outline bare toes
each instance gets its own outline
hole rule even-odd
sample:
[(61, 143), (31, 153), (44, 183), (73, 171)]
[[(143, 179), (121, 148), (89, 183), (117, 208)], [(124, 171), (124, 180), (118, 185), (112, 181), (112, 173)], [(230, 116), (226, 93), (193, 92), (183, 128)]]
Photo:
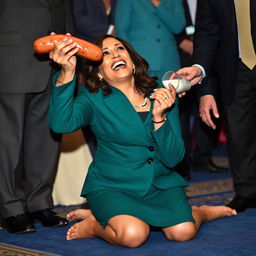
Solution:
[(216, 219), (226, 217), (230, 217), (236, 215), (236, 211), (226, 206), (208, 206), (204, 205), (202, 206), (198, 206), (200, 207), (194, 206), (192, 208), (193, 210), (199, 212), (200, 215), (204, 222), (210, 221)]
[(67, 217), (68, 221), (82, 220), (88, 217), (92, 214), (91, 211), (92, 210), (86, 209), (76, 209), (78, 210), (71, 211), (71, 212), (67, 214)]
[(66, 234), (66, 240), (71, 240), (76, 238), (76, 224), (72, 226), (68, 229), (68, 230)]
[(80, 238), (91, 238), (95, 237), (93, 233), (93, 228), (96, 222), (96, 221), (93, 215), (90, 215), (89, 217), (73, 225), (67, 232), (66, 239), (69, 240)]
[(228, 208), (227, 211), (228, 216), (232, 216), (237, 215), (237, 211), (234, 209), (227, 207)]

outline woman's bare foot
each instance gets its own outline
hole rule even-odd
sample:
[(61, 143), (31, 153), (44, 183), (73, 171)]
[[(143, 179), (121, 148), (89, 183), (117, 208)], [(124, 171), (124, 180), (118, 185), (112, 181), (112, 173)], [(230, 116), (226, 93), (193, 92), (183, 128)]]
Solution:
[(67, 214), (67, 219), (68, 221), (83, 220), (85, 219), (91, 215), (92, 215), (92, 213), (90, 209), (78, 209), (73, 211), (72, 211)]
[(95, 217), (91, 214), (90, 216), (83, 220), (75, 224), (69, 228), (67, 232), (66, 237), (67, 240), (71, 240), (81, 238), (94, 238), (93, 231), (96, 221)]
[(228, 217), (233, 216), (237, 214), (236, 210), (230, 208), (226, 206), (192, 206), (192, 210), (195, 211), (199, 212), (200, 216), (201, 215), (203, 222), (207, 222), (213, 220), (224, 217)]

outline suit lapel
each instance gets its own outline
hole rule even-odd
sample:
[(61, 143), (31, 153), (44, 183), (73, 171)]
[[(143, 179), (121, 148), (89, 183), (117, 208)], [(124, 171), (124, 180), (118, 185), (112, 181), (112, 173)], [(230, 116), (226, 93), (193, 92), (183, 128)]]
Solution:
[(235, 5), (233, 0), (229, 0), (229, 6), (228, 6), (230, 10), (229, 14), (230, 16), (230, 23), (232, 27), (232, 31), (237, 37), (237, 27), (236, 16)]
[(111, 24), (115, 24), (115, 12), (116, 0), (111, 0), (111, 7), (110, 18), (110, 22)]
[(148, 134), (148, 136), (152, 137), (151, 136), (152, 124), (152, 114), (153, 104), (153, 100), (150, 100), (151, 105), (149, 114), (148, 115), (144, 123), (144, 126)]
[(106, 11), (103, 1), (104, 0), (98, 0), (98, 5), (96, 0), (95, 4), (97, 7), (95, 8), (99, 8), (99, 12), (100, 12), (102, 17), (107, 18)]
[(145, 124), (142, 121), (140, 117), (136, 111), (134, 109), (127, 98), (121, 91), (114, 87), (110, 87), (112, 88), (112, 93), (107, 96), (104, 97), (104, 101), (106, 106), (114, 116), (115, 116), (128, 126), (132, 127), (132, 128), (137, 130), (142, 136), (148, 139), (148, 138), (145, 125), (148, 125), (148, 121), (149, 117), (147, 117)]
[(189, 6), (187, 0), (184, 0), (183, 2), (185, 14), (187, 23), (187, 27), (189, 25), (193, 25), (192, 18), (190, 12)]
[(231, 29), (234, 35), (237, 36), (237, 32), (236, 17), (235, 9), (234, 0), (228, 0), (224, 1), (223, 0), (219, 1), (220, 6), (222, 3), (222, 8), (225, 13), (226, 11), (226, 16), (228, 17), (227, 21), (229, 22)]
[(256, 0), (251, 0), (251, 18), (252, 30), (251, 28), (252, 33), (252, 37), (255, 51), (256, 51)]

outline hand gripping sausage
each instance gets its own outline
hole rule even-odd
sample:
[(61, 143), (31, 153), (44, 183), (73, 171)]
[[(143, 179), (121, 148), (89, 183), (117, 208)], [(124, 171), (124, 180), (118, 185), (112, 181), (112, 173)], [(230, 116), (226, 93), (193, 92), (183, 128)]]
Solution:
[(33, 48), (36, 53), (47, 53), (54, 49), (55, 43), (56, 43), (66, 37), (66, 38), (74, 40), (72, 41), (76, 43), (77, 43), (77, 47), (79, 48), (77, 55), (83, 57), (92, 61), (99, 61), (102, 59), (103, 55), (102, 49), (100, 48), (96, 45), (87, 41), (77, 38), (76, 37), (62, 34), (57, 34), (53, 35), (50, 35), (39, 38), (38, 39), (34, 41), (34, 46)]

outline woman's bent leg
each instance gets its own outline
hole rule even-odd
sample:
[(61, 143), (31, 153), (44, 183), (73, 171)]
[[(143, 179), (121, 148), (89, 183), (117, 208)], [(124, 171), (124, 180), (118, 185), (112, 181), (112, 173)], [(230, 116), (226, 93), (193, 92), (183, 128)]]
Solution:
[(162, 230), (165, 235), (167, 239), (175, 241), (185, 241), (190, 240), (195, 237), (202, 223), (206, 222), (220, 218), (225, 217), (236, 215), (236, 211), (228, 207), (224, 206), (192, 206), (192, 214), (195, 221), (195, 223), (191, 222), (186, 222), (182, 223), (172, 226), (164, 228), (162, 228)]
[(67, 240), (70, 240), (80, 238), (89, 238), (98, 237), (103, 239), (114, 245), (116, 245), (134, 248), (139, 246), (144, 243), (147, 239), (149, 234), (150, 229), (149, 225), (139, 219), (132, 216), (126, 215), (121, 215), (115, 216), (110, 219), (108, 224), (104, 230), (92, 214), (81, 222), (75, 224), (68, 230), (67, 235)]
[(197, 230), (198, 231), (202, 223), (211, 221), (216, 219), (225, 217), (229, 217), (233, 216), (237, 214), (235, 210), (230, 208), (226, 206), (210, 206), (204, 205), (202, 206), (192, 206), (192, 213), (193, 217), (195, 220), (195, 226)]

